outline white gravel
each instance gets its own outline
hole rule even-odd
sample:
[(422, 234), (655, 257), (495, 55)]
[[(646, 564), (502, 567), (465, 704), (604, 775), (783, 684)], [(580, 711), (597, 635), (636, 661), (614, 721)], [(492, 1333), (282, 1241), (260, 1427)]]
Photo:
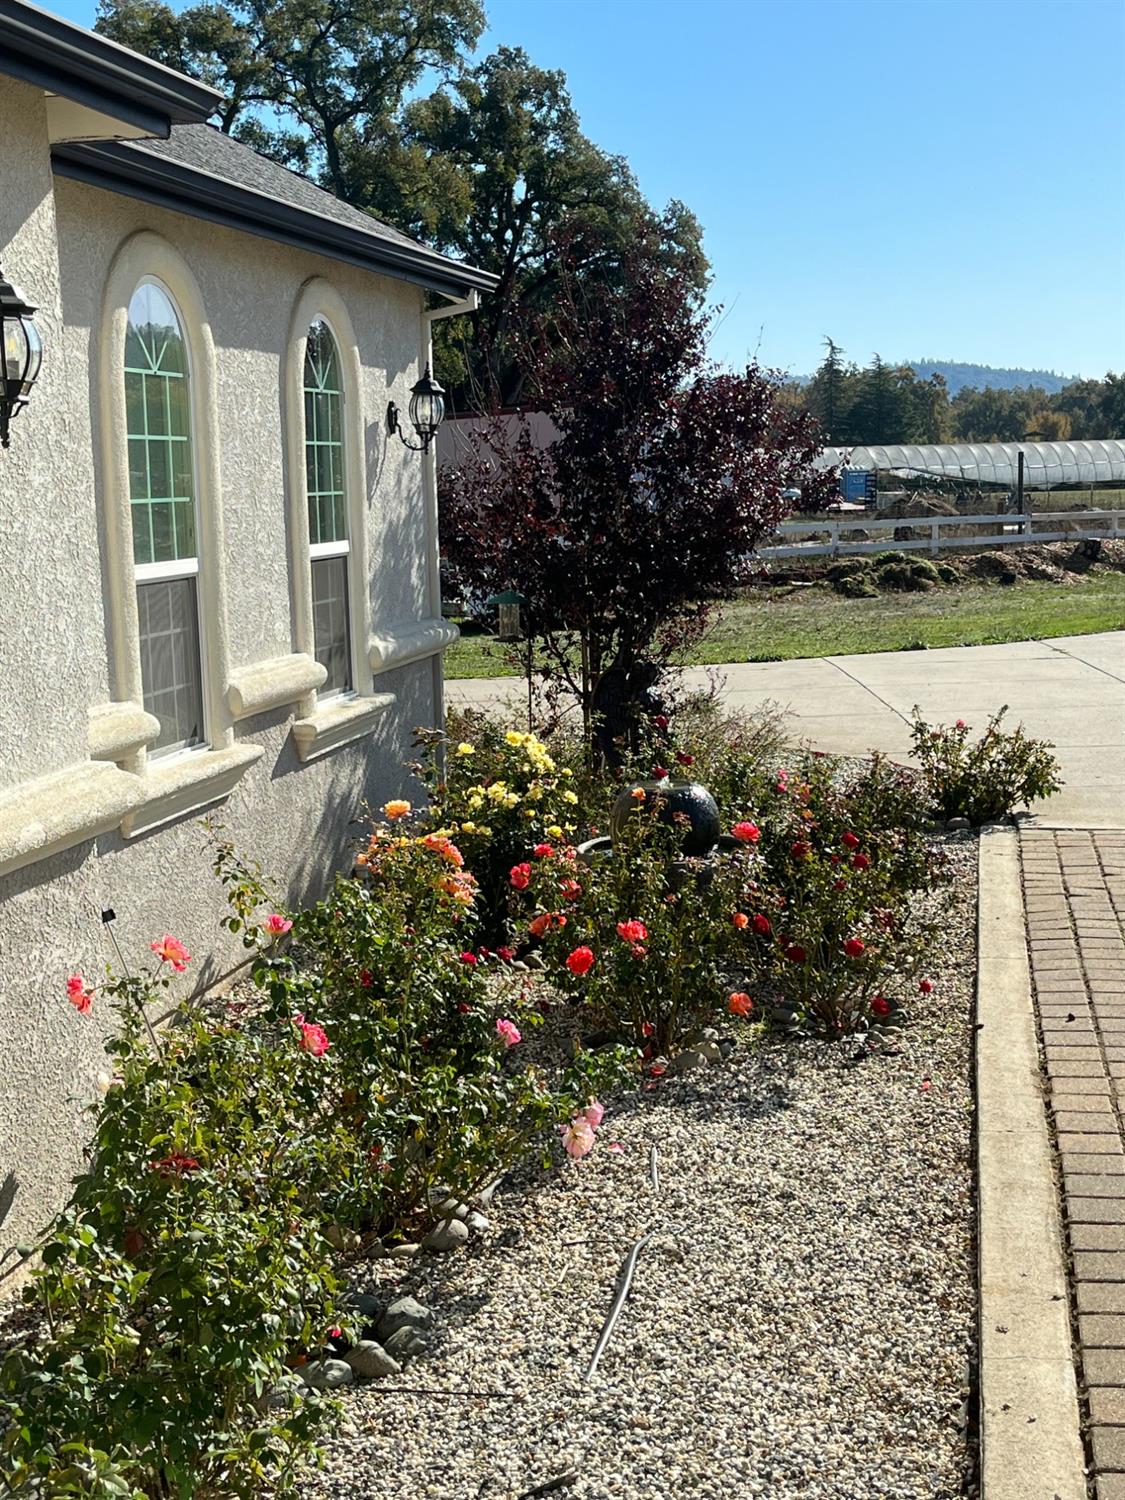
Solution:
[[(438, 1313), (433, 1350), (395, 1379), (347, 1393), (344, 1428), (331, 1441), (327, 1470), (302, 1481), (303, 1495), (341, 1500), (516, 1500), (564, 1473), (578, 1476), (553, 1492), (566, 1500), (763, 1496), (775, 1500), (948, 1500), (975, 1492), (964, 1422), (974, 1344), (971, 1049), (975, 926), (975, 839), (949, 840), (957, 877), (939, 950), (932, 958), (936, 992), (912, 1007), (915, 1021), (892, 1042), (899, 1055), (866, 1056), (859, 1042), (769, 1042), (752, 1051), (740, 1045), (730, 1062), (626, 1097), (608, 1112), (592, 1157), (498, 1192), (489, 1232), (452, 1256), (373, 1264), (368, 1288), (385, 1296), (407, 1290)], [(641, 1252), (634, 1288), (596, 1375), (584, 1376), (624, 1256), (635, 1239), (654, 1226), (667, 1231)], [(661, 1193), (649, 1185), (648, 1147), (659, 1146)], [(402, 1394), (402, 1385), (454, 1391), (456, 1396)]]

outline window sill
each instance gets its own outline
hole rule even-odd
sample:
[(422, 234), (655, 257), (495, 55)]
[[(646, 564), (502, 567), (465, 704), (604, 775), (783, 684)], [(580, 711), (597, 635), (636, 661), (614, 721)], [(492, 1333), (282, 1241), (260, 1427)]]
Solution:
[(88, 748), (91, 759), (103, 761), (124, 761), (158, 737), (160, 732), (159, 720), (134, 701), (104, 703), (89, 710)]
[(0, 874), (13, 871), (84, 842), (117, 826), (144, 798), (144, 783), (140, 778), (103, 761), (91, 761), (31, 780), (0, 794)]
[(233, 716), (237, 720), (294, 703), (322, 686), (327, 676), (326, 668), (305, 653), (295, 654), (257, 662), (231, 672), (226, 696)]
[(378, 674), (442, 652), (458, 639), (460, 632), (452, 623), (438, 619), (401, 622), (373, 631), (369, 639), (370, 664), (374, 673)]
[(122, 821), (122, 833), (125, 838), (131, 838), (191, 812), (203, 809), (227, 797), (249, 767), (262, 756), (263, 746), (241, 743), (225, 749), (189, 752), (163, 762), (149, 762), (142, 777), (136, 779), (143, 792), (138, 804)]
[(394, 693), (380, 693), (368, 696), (348, 698), (321, 705), (314, 714), (293, 723), (293, 735), (298, 755), (302, 761), (308, 762), (344, 744), (364, 737), (375, 720), (397, 701)]

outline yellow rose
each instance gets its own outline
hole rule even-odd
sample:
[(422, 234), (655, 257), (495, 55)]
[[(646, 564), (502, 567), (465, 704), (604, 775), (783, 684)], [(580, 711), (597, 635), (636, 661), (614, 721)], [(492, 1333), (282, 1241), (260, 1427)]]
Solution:
[(476, 823), (471, 821), (465, 821), (460, 826), (460, 830), (462, 833), (471, 834), (477, 831)]
[(523, 745), (528, 736), (512, 730), (508, 730), (505, 735), (505, 739), (508, 745), (515, 747), (519, 747)]
[(456, 754), (462, 757), (467, 757), (475, 754), (475, 747), (470, 743), (464, 741), (457, 745)]
[(577, 805), (579, 799), (576, 793), (569, 789), (565, 789), (562, 794), (562, 799), (567, 803), (571, 805)]
[(484, 806), (484, 800), (480, 793), (469, 797), (467, 805), (470, 811), (478, 811)]
[(549, 836), (553, 838), (558, 839), (562, 837), (563, 831), (562, 826), (555, 824), (551, 824), (546, 830)]

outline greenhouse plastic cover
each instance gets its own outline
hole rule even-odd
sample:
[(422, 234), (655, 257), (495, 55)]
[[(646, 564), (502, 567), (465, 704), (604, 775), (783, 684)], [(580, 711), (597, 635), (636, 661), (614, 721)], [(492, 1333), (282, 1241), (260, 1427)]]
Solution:
[(842, 467), (891, 473), (902, 478), (922, 475), (1015, 487), (1017, 482), (1017, 455), (1024, 452), (1024, 486), (1036, 488), (1065, 484), (1125, 483), (1125, 440), (870, 446), (823, 449), (817, 467)]

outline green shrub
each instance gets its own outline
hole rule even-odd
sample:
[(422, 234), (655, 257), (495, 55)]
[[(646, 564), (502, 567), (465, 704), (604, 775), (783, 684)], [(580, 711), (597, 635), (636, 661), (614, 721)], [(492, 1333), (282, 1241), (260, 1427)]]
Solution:
[(1060, 768), (1051, 743), (1027, 737), (1021, 725), (1007, 734), (999, 728), (1007, 709), (1006, 705), (990, 718), (986, 732), (974, 742), (970, 742), (970, 726), (960, 718), (953, 726), (932, 727), (922, 720), (915, 707), (913, 729), (914, 753), (920, 765), (923, 791), (934, 814), (942, 818), (965, 817), (974, 827), (1002, 817), (1021, 807), (1050, 796), (1061, 788)]
[(858, 598), (877, 597), (880, 591), (871, 573), (864, 571), (848, 575), (833, 583), (834, 591), (846, 597)]
[(28, 1297), (42, 1310), (50, 1337), (12, 1348), (0, 1369), (0, 1412), (10, 1423), (2, 1445), (5, 1481), (13, 1491), (51, 1495), (241, 1497), (294, 1494), (294, 1468), (311, 1456), (326, 1407), (318, 1397), (271, 1407), (267, 1397), (295, 1354), (322, 1344), (335, 1320), (337, 1286), (315, 1196), (308, 1188), (332, 1161), (336, 1126), (320, 1116), (327, 1062), (302, 1050), (296, 1027), (268, 1037), (183, 1006), (156, 1043), (141, 1016), (163, 982), (120, 978), (97, 992), (116, 1004), (121, 1028), (107, 1045), (116, 1076), (99, 1105), (89, 1163), (46, 1243)]

